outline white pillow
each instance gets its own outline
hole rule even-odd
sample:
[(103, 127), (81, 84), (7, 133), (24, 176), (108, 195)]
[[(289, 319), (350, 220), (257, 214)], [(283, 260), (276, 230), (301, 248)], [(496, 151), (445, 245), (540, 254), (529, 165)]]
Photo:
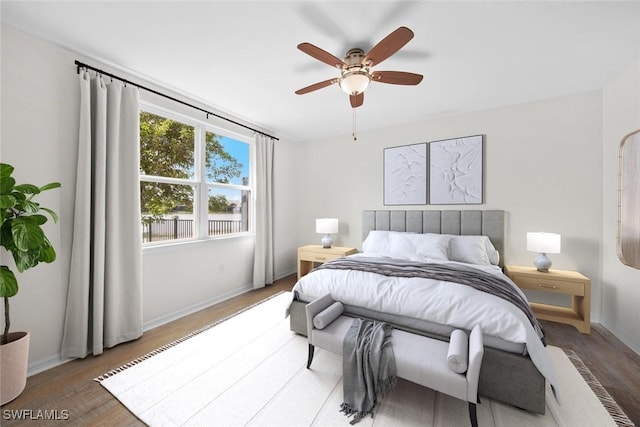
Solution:
[(452, 236), (449, 245), (449, 260), (454, 261), (482, 265), (497, 265), (499, 262), (499, 254), (487, 236), (482, 236), (470, 235), (468, 236)]
[(450, 369), (454, 372), (459, 373), (463, 373), (467, 370), (468, 364), (468, 336), (464, 331), (457, 329), (451, 332), (447, 356), (447, 362)]
[(390, 250), (392, 257), (401, 258), (423, 262), (433, 260), (448, 261), (448, 249), (450, 237), (445, 235), (426, 233), (427, 234), (404, 232), (389, 232)]
[(416, 251), (415, 244), (412, 237), (415, 233), (397, 232), (389, 232), (390, 251), (389, 255), (395, 258), (407, 259), (411, 260), (415, 258)]
[(500, 259), (499, 251), (494, 248), (493, 245), (489, 240), (490, 247), (486, 247), (489, 255), (489, 260), (492, 265), (499, 265)]
[(383, 253), (385, 254), (390, 253), (389, 231), (376, 230), (371, 230), (368, 234), (366, 238), (363, 243), (362, 248), (363, 253)]
[(318, 329), (323, 329), (330, 324), (342, 314), (344, 310), (344, 305), (340, 302), (334, 302), (333, 304), (316, 315), (313, 319), (313, 325)]

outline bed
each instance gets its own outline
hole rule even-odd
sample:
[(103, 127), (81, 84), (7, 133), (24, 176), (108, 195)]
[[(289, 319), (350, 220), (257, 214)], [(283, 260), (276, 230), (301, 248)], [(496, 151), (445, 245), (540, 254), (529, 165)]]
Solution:
[[(504, 257), (505, 212), (497, 210), (460, 210), (434, 211), (368, 210), (363, 212), (363, 252), (324, 264), (300, 279), (293, 288), (294, 298), (290, 308), (290, 324), (293, 331), (306, 336), (305, 304), (328, 292), (335, 300), (342, 302), (348, 315), (389, 322), (400, 329), (447, 341), (452, 330), (456, 328), (471, 330), (475, 324), (481, 323), (484, 334), (485, 352), (479, 383), (479, 394), (532, 412), (545, 414), (545, 382), (555, 385), (555, 377), (544, 346), (544, 337), (535, 319), (527, 310), (526, 297), (502, 272)], [(478, 288), (489, 282), (502, 294), (491, 294), (485, 289)], [(426, 275), (421, 272), (428, 264), (433, 271)]]

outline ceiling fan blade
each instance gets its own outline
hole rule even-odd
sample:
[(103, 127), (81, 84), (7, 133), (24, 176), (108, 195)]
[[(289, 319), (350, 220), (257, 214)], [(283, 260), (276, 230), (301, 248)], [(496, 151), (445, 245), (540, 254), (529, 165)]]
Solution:
[(364, 97), (364, 93), (361, 93), (357, 95), (350, 95), (350, 101), (352, 108), (356, 108), (361, 106), (363, 105)]
[(334, 78), (332, 79), (331, 79), (316, 83), (301, 89), (297, 90), (295, 93), (299, 95), (305, 94), (325, 87), (329, 86), (338, 82), (339, 80), (338, 78)]
[(399, 27), (374, 46), (365, 57), (362, 63), (370, 67), (378, 64), (385, 60), (395, 53), (411, 40), (415, 34), (407, 27)]
[(413, 73), (397, 71), (377, 71), (372, 73), (372, 80), (376, 82), (391, 84), (402, 85), (417, 85), (422, 81), (423, 77), (422, 75)]
[(304, 42), (297, 45), (298, 49), (320, 61), (325, 63), (333, 67), (341, 68), (346, 65), (342, 60), (327, 52), (320, 48), (309, 43)]

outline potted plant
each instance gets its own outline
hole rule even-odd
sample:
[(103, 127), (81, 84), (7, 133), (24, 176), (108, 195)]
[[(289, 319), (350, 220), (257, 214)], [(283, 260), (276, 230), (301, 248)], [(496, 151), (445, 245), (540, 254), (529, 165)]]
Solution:
[[(44, 191), (60, 187), (61, 183), (55, 182), (39, 187), (32, 184), (17, 184), (12, 176), (14, 169), (11, 165), (0, 163), (0, 212), (2, 216), (0, 227), (0, 246), (4, 247), (13, 257), (16, 269), (20, 272), (33, 268), (41, 262), (52, 263), (57, 255), (41, 226), (48, 221), (47, 213), (56, 223), (59, 218), (53, 211), (41, 206), (33, 198)], [(28, 332), (10, 332), (10, 315), (9, 298), (15, 296), (18, 292), (17, 278), (8, 265), (0, 265), (0, 295), (4, 300), (4, 329), (0, 339), (0, 370), (2, 377), (0, 384), (0, 405), (15, 399), (25, 389), (28, 361), (29, 337)]]

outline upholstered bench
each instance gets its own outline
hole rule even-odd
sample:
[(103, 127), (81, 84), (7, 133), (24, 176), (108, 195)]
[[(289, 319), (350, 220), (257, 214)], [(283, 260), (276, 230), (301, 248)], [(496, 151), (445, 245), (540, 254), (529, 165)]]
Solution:
[[(442, 341), (393, 328), (391, 340), (395, 359), (397, 377), (402, 378), (434, 390), (468, 402), (470, 420), (473, 427), (477, 427), (476, 403), (478, 403), (478, 381), (483, 354), (483, 340), (480, 326), (475, 326), (468, 338), (464, 331), (454, 329), (449, 342)], [(306, 305), (307, 335), (309, 342), (309, 351), (307, 368), (310, 368), (316, 346), (334, 353), (342, 354), (344, 338), (353, 323), (353, 318), (343, 315), (342, 304), (333, 300), (330, 295), (325, 295)]]

